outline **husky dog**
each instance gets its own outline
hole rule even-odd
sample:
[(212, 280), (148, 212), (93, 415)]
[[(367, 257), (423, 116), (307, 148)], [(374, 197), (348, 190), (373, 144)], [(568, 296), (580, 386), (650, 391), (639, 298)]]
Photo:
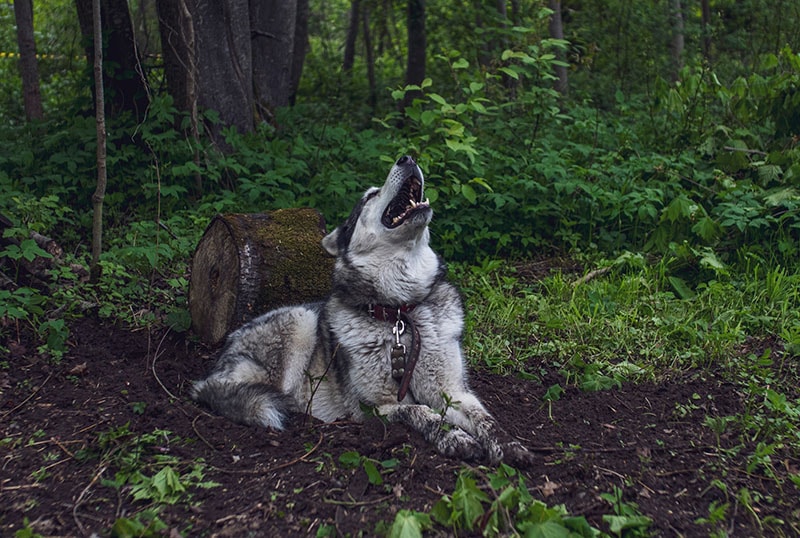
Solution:
[(500, 442), (505, 434), (468, 386), (462, 352), (463, 308), (459, 292), (445, 280), (445, 264), (430, 247), (428, 225), (433, 213), (428, 200), (423, 198), (424, 174), (412, 158), (404, 156), (392, 167), (382, 188), (368, 188), (346, 221), (322, 239), (322, 246), (336, 258), (331, 296), (323, 302), (281, 308), (262, 315), (232, 333), (210, 375), (192, 386), (192, 397), (233, 421), (282, 430), (290, 413), (305, 412), (326, 422), (340, 419), (363, 420), (369, 407), (390, 421), (402, 422), (421, 433), (441, 453), (454, 458), (528, 465), (533, 456), (517, 442)]

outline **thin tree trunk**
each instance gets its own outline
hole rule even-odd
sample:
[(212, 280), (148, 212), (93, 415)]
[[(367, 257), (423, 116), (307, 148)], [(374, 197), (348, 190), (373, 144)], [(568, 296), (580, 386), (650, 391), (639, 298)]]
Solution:
[(681, 70), (683, 66), (683, 55), (685, 43), (684, 38), (684, 22), (681, 3), (680, 0), (670, 0), (670, 16), (672, 20), (672, 31), (673, 29), (671, 44), (672, 72), (672, 80), (675, 81), (679, 80)]
[(369, 103), (374, 112), (377, 104), (377, 92), (375, 74), (375, 66), (373, 45), (369, 26), (370, 24), (370, 16), (369, 7), (365, 5), (363, 16), (363, 29), (365, 52), (367, 68), (367, 74), (369, 89)]
[[(560, 0), (549, 0), (549, 8), (553, 11), (549, 23), (549, 32), (551, 38), (562, 40), (564, 39), (563, 24), (561, 14), (561, 4)], [(566, 66), (560, 65), (555, 65), (555, 71), (557, 78), (555, 82), (555, 90), (565, 97), (568, 93), (568, 76)], [(564, 62), (565, 59), (563, 51), (559, 50), (556, 56), (559, 61)]]
[[(146, 78), (141, 66), (128, 4), (126, 0), (101, 0), (102, 16), (101, 26), (105, 42), (105, 49), (103, 55), (105, 64), (104, 83), (108, 92), (107, 112), (112, 115), (130, 111), (138, 121), (143, 121), (149, 102), (149, 94)], [(93, 0), (75, 0), (80, 28), (87, 41), (86, 55), (88, 64), (92, 64), (94, 56), (93, 47), (93, 21), (92, 8)]]
[(102, 28), (101, 17), (100, 0), (92, 0), (93, 25), (95, 96), (96, 135), (97, 139), (97, 176), (96, 189), (92, 197), (93, 213), (92, 238), (92, 259), (90, 274), (92, 281), (98, 281), (101, 272), (99, 260), (102, 249), (103, 225), (103, 204), (106, 188), (106, 132), (104, 102)]
[(36, 53), (33, 24), (33, 13), (32, 0), (14, 0), (14, 7), (17, 29), (17, 34), (20, 56), (19, 66), (22, 83), (24, 106), (26, 117), (28, 121), (43, 119), (43, 112), (39, 81), (38, 64)]
[(710, 30), (711, 19), (710, 0), (701, 0), (701, 16), (702, 26), (703, 48), (703, 53), (706, 60), (710, 65), (712, 63), (711, 52), (711, 28)]
[(511, 19), (512, 23), (516, 26), (520, 23), (520, 4), (519, 0), (511, 0), (512, 14)]
[[(425, 0), (408, 0), (407, 24), (408, 40), (408, 48), (406, 78), (406, 85), (420, 85), (425, 78), (426, 70), (426, 44), (425, 21)], [(415, 97), (419, 96), (419, 92), (408, 92), (401, 105), (403, 109), (410, 104)]]
[(359, 26), (360, 0), (352, 0), (351, 3), (349, 24), (345, 44), (344, 54), (342, 68), (347, 74), (351, 71), (354, 64), (355, 52)]
[(294, 105), (300, 82), (302, 75), (304, 63), (309, 44), (308, 31), (309, 9), (309, 0), (297, 0), (297, 6), (294, 41), (291, 78), (291, 82), (290, 105)]
[(194, 26), (190, 9), (186, 0), (160, 0), (156, 2), (161, 42), (161, 48), (168, 91), (172, 97), (175, 106), (178, 110), (189, 113), (189, 135), (194, 143), (194, 162), (197, 167), (195, 174), (195, 187), (198, 196), (202, 194), (202, 177), (200, 173), (200, 145), (197, 88), (197, 71)]

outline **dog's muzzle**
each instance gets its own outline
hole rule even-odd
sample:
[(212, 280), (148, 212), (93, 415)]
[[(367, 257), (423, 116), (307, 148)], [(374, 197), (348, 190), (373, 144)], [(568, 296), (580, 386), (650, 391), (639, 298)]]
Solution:
[(408, 174), (403, 180), (403, 184), (397, 193), (388, 204), (381, 219), (381, 224), (390, 229), (399, 227), (411, 217), (419, 213), (430, 209), (430, 203), (426, 198), (423, 202), (423, 184), (422, 175), (415, 161), (409, 156), (404, 156), (397, 161), (396, 166), (408, 169)]

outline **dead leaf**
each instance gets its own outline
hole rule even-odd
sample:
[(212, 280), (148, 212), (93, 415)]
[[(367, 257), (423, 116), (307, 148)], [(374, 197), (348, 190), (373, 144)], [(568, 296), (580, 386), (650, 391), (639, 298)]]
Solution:
[(560, 485), (547, 479), (543, 486), (540, 487), (540, 490), (543, 496), (546, 497), (552, 496), (555, 492), (560, 486)]
[(84, 375), (88, 370), (87, 362), (83, 362), (83, 363), (75, 366), (71, 369), (68, 372), (69, 375)]

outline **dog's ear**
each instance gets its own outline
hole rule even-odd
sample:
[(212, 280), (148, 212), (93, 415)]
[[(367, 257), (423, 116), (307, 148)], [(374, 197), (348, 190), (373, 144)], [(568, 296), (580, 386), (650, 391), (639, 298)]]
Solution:
[(334, 256), (338, 256), (339, 252), (338, 243), (338, 237), (340, 232), (340, 228), (338, 227), (331, 232), (322, 239), (322, 245), (325, 250), (330, 254)]

